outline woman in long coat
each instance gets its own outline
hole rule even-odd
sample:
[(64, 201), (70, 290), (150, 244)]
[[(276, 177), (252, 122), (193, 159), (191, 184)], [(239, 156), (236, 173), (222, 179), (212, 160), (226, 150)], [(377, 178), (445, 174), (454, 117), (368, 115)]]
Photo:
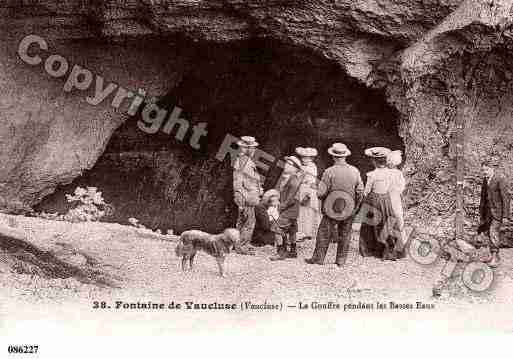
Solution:
[(365, 154), (371, 158), (374, 165), (375, 169), (367, 174), (367, 182), (365, 187), (363, 203), (358, 214), (355, 219), (355, 223), (361, 223), (360, 234), (360, 252), (362, 256), (374, 256), (386, 260), (393, 260), (398, 259), (395, 250), (397, 241), (400, 236), (394, 228), (396, 221), (389, 192), (393, 183), (390, 170), (386, 165), (386, 157), (391, 150), (381, 147), (366, 149)]

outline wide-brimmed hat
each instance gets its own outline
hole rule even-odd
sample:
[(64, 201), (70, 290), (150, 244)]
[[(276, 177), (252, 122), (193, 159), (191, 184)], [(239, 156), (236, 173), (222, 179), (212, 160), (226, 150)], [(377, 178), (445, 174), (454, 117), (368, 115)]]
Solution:
[(489, 167), (496, 168), (494, 167), (499, 167), (500, 163), (500, 160), (498, 156), (491, 155), (486, 157), (485, 157), (483, 161), (482, 160), (482, 165), (486, 165)]
[(280, 197), (280, 194), (278, 190), (274, 189), (270, 189), (263, 194), (262, 199), (262, 203), (268, 203), (271, 197)]
[(286, 162), (290, 162), (294, 164), (297, 168), (301, 168), (302, 166), (302, 164), (300, 160), (295, 156), (285, 156), (284, 159)]
[(315, 157), (318, 155), (318, 151), (314, 148), (309, 147), (305, 148), (301, 147), (297, 147), (295, 150), (296, 154), (301, 157)]
[(351, 153), (351, 152), (345, 144), (341, 143), (334, 143), (328, 150), (329, 154), (335, 157), (346, 157), (352, 154)]
[(242, 136), (238, 142), (237, 143), (238, 146), (241, 147), (255, 147), (259, 146), (259, 144), (254, 137), (250, 136)]
[(364, 151), (365, 155), (374, 158), (386, 158), (387, 156), (391, 151), (389, 148), (383, 147), (371, 147), (373, 148), (368, 148)]

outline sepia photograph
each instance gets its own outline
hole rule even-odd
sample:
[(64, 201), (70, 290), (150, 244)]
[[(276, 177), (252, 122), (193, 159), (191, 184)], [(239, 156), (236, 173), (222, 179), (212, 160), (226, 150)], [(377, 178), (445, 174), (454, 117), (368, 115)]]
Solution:
[(26, 334), (0, 348), (7, 357), (43, 357), (45, 340), (28, 336), (27, 328), (52, 337), (58, 330), (101, 337), (114, 332), (158, 335), (225, 333), (345, 333), (511, 333), (513, 329), (513, 224), (510, 200), (513, 170), (513, 1), (503, 0), (0, 0), (0, 335)]

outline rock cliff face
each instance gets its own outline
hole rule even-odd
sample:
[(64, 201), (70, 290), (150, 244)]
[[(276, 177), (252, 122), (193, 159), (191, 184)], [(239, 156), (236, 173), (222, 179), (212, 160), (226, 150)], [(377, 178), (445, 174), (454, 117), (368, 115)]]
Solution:
[[(367, 137), (386, 144), (401, 145), (394, 135), (376, 136), (376, 127), (395, 122), (407, 156), (406, 169), (410, 182), (408, 197), (410, 219), (423, 219), (426, 228), (440, 229), (452, 236), (455, 186), (455, 125), (461, 118), (465, 124), (465, 181), (467, 218), (474, 221), (477, 184), (476, 164), (493, 150), (504, 159), (505, 171), (511, 175), (511, 62), (511, 1), (393, 0), (327, 1), (235, 1), (98, 0), (36, 1), (9, 0), (0, 5), (0, 85), (2, 89), (0, 107), (2, 144), (0, 181), (3, 210), (22, 211), (38, 203), (59, 185), (69, 183), (96, 164), (117, 128), (110, 148), (97, 164), (105, 163), (112, 154), (135, 150), (114, 148), (131, 132), (125, 109), (110, 106), (113, 96), (93, 107), (84, 100), (95, 89), (62, 91), (66, 76), (58, 79), (50, 77), (40, 65), (27, 65), (17, 55), (18, 44), (27, 34), (37, 34), (47, 40), (49, 50), (39, 52), (44, 60), (51, 54), (61, 54), (72, 64), (79, 64), (109, 81), (135, 91), (140, 88), (159, 98), (171, 98), (181, 104), (192, 122), (200, 122), (200, 115), (212, 124), (229, 110), (230, 129), (236, 136), (258, 129), (265, 147), (279, 155), (289, 150), (293, 143), (276, 144), (274, 129), (291, 128), (304, 135), (303, 140), (319, 136), (312, 144), (323, 146), (333, 139), (366, 145), (347, 134), (359, 129)], [(166, 145), (162, 149), (180, 157), (175, 163), (198, 163), (190, 166), (178, 165), (172, 168), (193, 168), (192, 174), (206, 164), (185, 150)], [(251, 67), (238, 60), (220, 69), (229, 57), (248, 53), (267, 54), (266, 63)], [(141, 153), (155, 151), (154, 145), (138, 145), (139, 158), (147, 158)], [(197, 211), (194, 215), (221, 210), (224, 203)], [(377, 105), (374, 109), (362, 107), (360, 98)], [(187, 198), (198, 206), (202, 192)], [(312, 123), (312, 128), (301, 133), (304, 123)], [(177, 186), (166, 189), (172, 198)], [(219, 169), (215, 176), (227, 175), (226, 170)], [(217, 65), (213, 70), (204, 58)], [(212, 192), (225, 191), (227, 184)], [(237, 119), (243, 112), (251, 115)], [(247, 77), (249, 70), (258, 72)], [(212, 188), (209, 183), (199, 188)], [(283, 139), (287, 133), (278, 132)]]

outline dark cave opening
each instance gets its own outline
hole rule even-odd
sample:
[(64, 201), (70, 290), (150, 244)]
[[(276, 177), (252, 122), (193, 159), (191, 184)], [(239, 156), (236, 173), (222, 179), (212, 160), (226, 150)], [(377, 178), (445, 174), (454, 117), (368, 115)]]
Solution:
[[(176, 140), (176, 127), (169, 135), (161, 131), (150, 135), (139, 128), (140, 114), (131, 118), (114, 132), (106, 149), (93, 168), (69, 184), (60, 186), (35, 207), (36, 211), (65, 212), (68, 207), (64, 194), (73, 192), (76, 186), (97, 186), (107, 202), (114, 206), (115, 212), (105, 220), (122, 223), (132, 216), (149, 228), (172, 229), (176, 232), (194, 228), (215, 232), (235, 223), (236, 213), (232, 198), (232, 176), (229, 161), (219, 162), (215, 157), (226, 135), (242, 136), (249, 135), (256, 137), (264, 151), (277, 158), (293, 153), (296, 146), (308, 146), (317, 148), (320, 154), (316, 161), (320, 172), (331, 164), (326, 149), (334, 142), (345, 142), (354, 154), (347, 160), (358, 167), (363, 174), (372, 168), (362, 153), (368, 146), (385, 146), (395, 149), (403, 149), (403, 143), (398, 134), (398, 115), (394, 108), (387, 104), (383, 92), (369, 89), (348, 77), (338, 65), (304, 50), (265, 40), (255, 40), (225, 44), (175, 42), (173, 46), (183, 46), (182, 61), (189, 64), (176, 83), (157, 103), (170, 111), (177, 106), (182, 109), (181, 116), (191, 124), (183, 140)], [(207, 133), (200, 141), (201, 148), (195, 149), (188, 145), (192, 134), (191, 127), (205, 121)], [(266, 174), (265, 189), (273, 187), (281, 171), (273, 166)]]

